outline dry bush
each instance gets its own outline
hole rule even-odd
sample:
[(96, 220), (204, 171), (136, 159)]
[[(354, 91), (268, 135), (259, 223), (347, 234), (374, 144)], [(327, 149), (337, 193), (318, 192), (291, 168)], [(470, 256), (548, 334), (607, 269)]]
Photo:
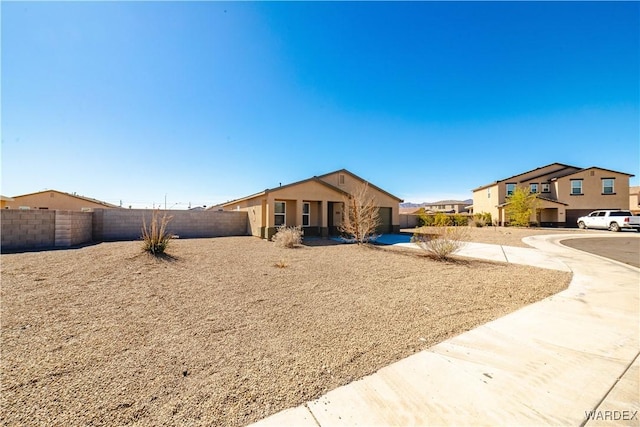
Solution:
[(302, 230), (300, 226), (290, 227), (283, 227), (278, 227), (278, 230), (274, 236), (272, 237), (272, 241), (275, 242), (276, 246), (287, 248), (292, 248), (297, 246), (302, 243)]
[(167, 231), (167, 227), (172, 218), (165, 213), (160, 219), (159, 212), (154, 209), (149, 226), (147, 226), (145, 218), (143, 217), (142, 235), (143, 243), (143, 250), (155, 255), (160, 255), (164, 253), (173, 235)]
[(469, 224), (471, 226), (479, 227), (483, 227), (487, 225), (486, 219), (485, 219), (484, 215), (480, 214), (475, 214)]
[(449, 227), (444, 226), (440, 227), (435, 227), (435, 233), (430, 235), (416, 233), (411, 240), (415, 243), (431, 257), (440, 260), (446, 260), (458, 250), (465, 246), (466, 241), (469, 237), (469, 230), (465, 227)]
[(368, 184), (366, 182), (356, 188), (349, 197), (344, 199), (344, 207), (343, 211), (342, 222), (339, 227), (340, 232), (359, 244), (366, 243), (376, 237), (375, 234), (377, 228), (380, 224), (379, 209), (374, 197), (368, 192)]
[(286, 268), (290, 265), (284, 259), (280, 259), (278, 262), (274, 263), (274, 267), (280, 268), (281, 269)]

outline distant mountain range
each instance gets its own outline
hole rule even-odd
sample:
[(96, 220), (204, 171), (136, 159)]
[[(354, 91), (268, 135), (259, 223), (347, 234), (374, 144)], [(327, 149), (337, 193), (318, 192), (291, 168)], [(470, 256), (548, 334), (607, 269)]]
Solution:
[(457, 204), (462, 203), (467, 205), (471, 205), (474, 201), (471, 199), (467, 199), (465, 200), (443, 200), (434, 202), (430, 202), (416, 203), (408, 202), (400, 203), (400, 208), (418, 208), (432, 205), (436, 205)]

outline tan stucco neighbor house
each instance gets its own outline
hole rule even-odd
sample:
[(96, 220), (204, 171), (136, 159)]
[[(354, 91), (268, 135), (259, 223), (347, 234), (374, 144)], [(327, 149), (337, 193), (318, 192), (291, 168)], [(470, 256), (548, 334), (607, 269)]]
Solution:
[(473, 213), (490, 213), (493, 220), (502, 225), (509, 222), (504, 209), (508, 203), (507, 197), (518, 186), (526, 186), (531, 192), (539, 194), (539, 212), (531, 219), (543, 226), (564, 226), (575, 227), (577, 218), (598, 209), (626, 209), (629, 204), (629, 178), (635, 175), (596, 167), (582, 168), (559, 163), (554, 163), (479, 187), (473, 190)]
[[(325, 236), (338, 234), (338, 228), (342, 219), (343, 202), (353, 190), (367, 181), (344, 169), (266, 190), (249, 196), (224, 203), (211, 209), (236, 210), (247, 211), (250, 235), (271, 239), (279, 226), (302, 226), (305, 236)], [(383, 233), (398, 232), (400, 227), (399, 214), (399, 204), (403, 200), (368, 182), (369, 190), (379, 207), (379, 214), (381, 222), (378, 232)]]
[(39, 209), (60, 210), (83, 211), (88, 211), (95, 208), (119, 208), (118, 206), (104, 202), (99, 200), (55, 190), (45, 190), (43, 191), (21, 195), (12, 197), (13, 201), (7, 203), (5, 208), (14, 209)]
[(8, 209), (11, 202), (15, 202), (13, 198), (0, 195), (0, 209)]
[(637, 215), (640, 214), (640, 186), (633, 186), (635, 187), (630, 187), (629, 202), (629, 210), (635, 214), (633, 215)]

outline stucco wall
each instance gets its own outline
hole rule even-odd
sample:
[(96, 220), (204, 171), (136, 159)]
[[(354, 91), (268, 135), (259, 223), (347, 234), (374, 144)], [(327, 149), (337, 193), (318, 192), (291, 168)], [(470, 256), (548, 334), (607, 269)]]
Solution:
[(497, 184), (490, 187), (484, 188), (473, 192), (473, 214), (490, 213), (492, 217), (492, 220), (498, 219), (498, 210), (497, 206), (500, 202), (499, 201), (500, 194), (499, 187)]
[(406, 228), (413, 228), (417, 227), (418, 223), (418, 219), (419, 217), (418, 215), (410, 214), (401, 214), (399, 215), (400, 223), (400, 227), (401, 229)]
[(640, 191), (640, 186), (633, 186), (635, 187), (630, 187), (629, 194), (629, 209), (633, 212), (637, 214), (640, 213), (640, 199), (639, 195)]
[[(627, 209), (629, 201), (629, 179), (628, 175), (620, 174), (604, 170), (594, 169), (590, 169), (565, 177), (558, 179), (557, 183), (558, 199), (564, 201), (569, 204), (569, 209), (589, 209), (593, 210), (602, 209)], [(602, 195), (602, 178), (615, 178), (615, 194), (607, 195)], [(571, 195), (571, 180), (582, 179), (583, 195)]]
[[(353, 193), (363, 182), (348, 173), (341, 172), (337, 172), (326, 176), (321, 177), (322, 180), (349, 193)], [(373, 196), (378, 206), (383, 207), (392, 207), (392, 224), (396, 225), (400, 225), (399, 212), (399, 200), (384, 193), (369, 185), (369, 190)], [(344, 183), (342, 181), (341, 176), (343, 176)]]

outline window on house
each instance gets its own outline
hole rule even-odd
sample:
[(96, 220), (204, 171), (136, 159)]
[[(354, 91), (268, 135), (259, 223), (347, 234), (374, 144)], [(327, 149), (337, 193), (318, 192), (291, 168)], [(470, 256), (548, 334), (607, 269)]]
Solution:
[(538, 184), (536, 183), (531, 183), (530, 186), (530, 193), (538, 193)]
[(582, 180), (571, 180), (571, 195), (579, 195), (583, 194), (582, 189)]
[(549, 193), (550, 191), (550, 184), (548, 183), (542, 183), (541, 186), (541, 192), (544, 193)]
[(512, 183), (507, 183), (506, 186), (506, 195), (509, 196), (513, 194), (515, 190), (516, 184)]
[(345, 183), (345, 175), (343, 174), (339, 174), (338, 179), (338, 185), (344, 185)]
[(488, 188), (487, 191), (488, 198), (491, 198), (491, 188)]
[(615, 180), (614, 178), (603, 178), (602, 181), (602, 194), (615, 194), (615, 190), (614, 186)]
[(310, 225), (310, 203), (308, 202), (304, 202), (303, 204), (302, 217), (302, 223), (303, 227), (306, 227)]
[(274, 207), (275, 205), (275, 226), (284, 226), (286, 223), (286, 202), (280, 202), (276, 201)]

